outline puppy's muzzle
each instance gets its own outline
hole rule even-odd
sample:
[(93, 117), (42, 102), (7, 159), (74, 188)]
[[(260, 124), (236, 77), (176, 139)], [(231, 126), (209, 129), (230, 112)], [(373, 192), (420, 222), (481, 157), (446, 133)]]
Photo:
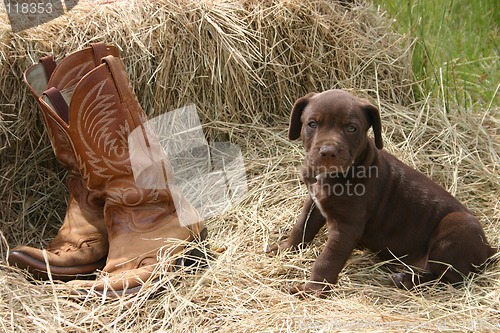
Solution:
[(341, 148), (335, 145), (325, 145), (320, 147), (319, 152), (319, 158), (325, 163), (330, 164), (331, 162), (335, 162), (335, 161), (340, 152), (341, 154)]
[(349, 167), (351, 164), (351, 159), (348, 153), (343, 149), (341, 145), (335, 144), (327, 144), (312, 150), (308, 155), (308, 161), (311, 166), (322, 169), (322, 172), (327, 172), (338, 171), (339, 168)]

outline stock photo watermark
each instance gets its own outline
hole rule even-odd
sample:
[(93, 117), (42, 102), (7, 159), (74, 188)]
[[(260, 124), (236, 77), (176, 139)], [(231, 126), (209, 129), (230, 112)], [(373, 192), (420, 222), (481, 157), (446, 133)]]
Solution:
[(377, 166), (352, 166), (335, 172), (329, 171), (324, 171), (319, 168), (314, 169), (314, 175), (307, 175), (308, 170), (303, 178), (315, 179), (311, 185), (310, 185), (315, 193), (320, 191), (328, 195), (341, 196), (362, 196), (366, 194), (366, 180), (378, 178), (379, 176), (379, 171)]
[(64, 14), (78, 4), (79, 0), (68, 0), (64, 1), (58, 0), (37, 0), (33, 1), (27, 0), (5, 0), (3, 1), (10, 24), (13, 32), (17, 32), (43, 24), (48, 22)]
[(124, 0), (115, 0), (111, 1), (101, 0), (2, 0), (13, 32), (16, 33), (26, 29), (32, 28), (48, 22), (67, 13), (75, 7), (79, 3), (85, 3), (91, 5), (107, 4), (113, 2), (122, 1)]
[(240, 148), (236, 145), (229, 142), (207, 142), (194, 104), (165, 113), (148, 121), (142, 126), (134, 130), (129, 137), (130, 161), (135, 181), (138, 186), (148, 189), (169, 189), (172, 195), (180, 221), (184, 225), (192, 224), (197, 222), (185, 205), (193, 206), (204, 220), (223, 213), (241, 201), (247, 193), (247, 184), (245, 164)]
[(298, 329), (304, 332), (328, 332), (340, 330), (359, 331), (374, 330), (401, 331), (407, 332), (427, 330), (430, 331), (469, 331), (473, 332), (488, 331), (495, 331), (500, 329), (500, 321), (495, 322), (486, 320), (462, 319), (446, 319), (423, 322), (399, 321), (389, 321), (364, 319), (342, 320), (318, 321), (311, 319), (298, 319), (292, 324)]

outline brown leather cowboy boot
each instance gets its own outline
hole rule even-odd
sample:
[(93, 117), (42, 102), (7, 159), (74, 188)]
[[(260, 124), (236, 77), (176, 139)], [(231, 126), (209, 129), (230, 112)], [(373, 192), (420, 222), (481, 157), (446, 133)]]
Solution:
[[(65, 281), (82, 277), (104, 267), (108, 250), (108, 242), (103, 213), (104, 202), (94, 197), (84, 184), (79, 169), (79, 164), (73, 152), (71, 142), (64, 128), (69, 114), (56, 114), (52, 109), (42, 108), (42, 115), (57, 159), (68, 169), (67, 184), (70, 195), (64, 221), (56, 236), (47, 246), (45, 250), (26, 246), (20, 246), (13, 249), (10, 253), (8, 259), (9, 263), (30, 271), (36, 278), (47, 279), (49, 269), (52, 278)], [(101, 58), (108, 55), (119, 56), (118, 48), (100, 43), (73, 53), (62, 60), (57, 66), (50, 56), (42, 58), (39, 64), (33, 65), (24, 72), (24, 80), (37, 101), (44, 90), (53, 87), (60, 89), (71, 89), (83, 76), (96, 67), (101, 64)]]
[[(77, 288), (86, 290), (91, 289), (101, 292), (113, 291), (110, 296), (136, 292), (161, 269), (174, 267), (178, 258), (183, 256), (191, 241), (203, 239), (204, 227), (198, 213), (179, 192), (169, 189), (166, 181), (170, 173), (166, 159), (148, 155), (162, 150), (145, 124), (147, 119), (136, 98), (120, 59), (112, 56), (103, 58), (103, 63), (83, 77), (74, 89), (60, 91), (54, 87), (46, 91), (40, 100), (43, 107), (55, 113), (64, 114), (69, 110), (69, 121), (63, 127), (70, 140), (86, 186), (104, 202), (104, 218), (108, 232), (109, 248), (108, 258), (100, 279), (96, 282), (72, 281)], [(153, 172), (150, 177), (161, 177), (160, 181), (154, 181), (155, 186), (145, 188), (136, 183), (130, 161), (132, 153), (135, 158), (145, 159), (139, 164), (148, 165)], [(139, 150), (139, 154), (131, 152), (129, 141), (132, 134), (141, 136), (142, 146), (133, 148)], [(169, 259), (161, 261), (166, 265), (158, 265), (161, 257)]]

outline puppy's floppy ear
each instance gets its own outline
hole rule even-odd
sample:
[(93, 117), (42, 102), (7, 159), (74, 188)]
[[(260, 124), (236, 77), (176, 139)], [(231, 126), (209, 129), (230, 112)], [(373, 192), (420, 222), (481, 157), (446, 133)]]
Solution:
[(302, 125), (301, 118), (303, 111), (309, 102), (309, 99), (316, 93), (309, 93), (309, 94), (296, 100), (291, 112), (289, 128), (288, 135), (289, 140), (295, 140), (300, 137)]
[(378, 149), (383, 149), (382, 131), (380, 114), (378, 108), (365, 99), (361, 99), (362, 108), (363, 108), (373, 129), (375, 140), (375, 144)]

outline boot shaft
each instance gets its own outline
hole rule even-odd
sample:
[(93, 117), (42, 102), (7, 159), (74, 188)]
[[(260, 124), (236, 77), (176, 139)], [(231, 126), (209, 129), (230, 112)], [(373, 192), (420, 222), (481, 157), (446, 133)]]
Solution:
[[(40, 104), (47, 114), (54, 115), (61, 129), (70, 139), (72, 150), (78, 161), (78, 166), (88, 187), (97, 190), (102, 190), (106, 182), (126, 178), (132, 174), (130, 159), (128, 139), (133, 130), (139, 128), (146, 122), (146, 115), (140, 106), (127, 78), (121, 61), (117, 57), (110, 56), (102, 59), (102, 63), (84, 76), (75, 87), (60, 91), (55, 88), (48, 89), (40, 99)], [(69, 112), (68, 122), (62, 122), (58, 114)]]
[[(66, 57), (58, 64), (50, 56), (42, 58), (38, 64), (33, 65), (26, 70), (23, 77), (30, 91), (38, 102), (40, 97), (44, 91), (52, 87), (59, 89), (71, 89), (80, 81), (82, 77), (93, 69), (101, 64), (101, 59), (107, 55), (119, 56), (119, 50), (114, 46), (107, 46), (102, 43), (94, 44), (90, 47), (72, 53)], [(78, 170), (71, 143), (64, 128), (68, 121), (69, 117), (67, 109), (58, 108), (59, 113), (55, 113), (53, 109), (47, 108), (40, 104), (44, 121), (56, 158), (69, 169)]]
[(168, 215), (176, 211), (170, 190), (168, 188), (166, 178), (172, 172), (168, 170), (168, 165), (164, 164), (165, 156), (155, 158), (147, 154), (138, 155), (145, 161), (141, 164), (152, 164), (159, 165), (166, 171), (155, 174), (165, 177), (160, 183), (164, 186), (147, 189), (137, 185), (130, 162), (131, 154), (129, 139), (132, 134), (142, 136), (144, 146), (139, 150), (150, 152), (162, 152), (158, 140), (146, 126), (147, 118), (134, 93), (123, 65), (119, 58), (109, 56), (102, 58), (102, 63), (87, 74), (72, 88), (60, 91), (55, 88), (48, 89), (40, 99), (40, 103), (50, 116), (69, 111), (69, 119), (67, 123), (59, 121), (60, 128), (68, 137), (80, 172), (87, 187), (93, 191), (100, 193), (106, 202), (130, 207), (142, 204), (153, 204), (159, 203)]
[(117, 47), (110, 45), (106, 45), (103, 43), (98, 43), (86, 48), (72, 53), (66, 56), (58, 65), (51, 56), (42, 57), (38, 63), (31, 66), (24, 72), (23, 78), (29, 89), (37, 100), (45, 90), (54, 87), (60, 90), (74, 87), (82, 77), (93, 69), (101, 64), (101, 59), (109, 54), (119, 58), (119, 51)]

